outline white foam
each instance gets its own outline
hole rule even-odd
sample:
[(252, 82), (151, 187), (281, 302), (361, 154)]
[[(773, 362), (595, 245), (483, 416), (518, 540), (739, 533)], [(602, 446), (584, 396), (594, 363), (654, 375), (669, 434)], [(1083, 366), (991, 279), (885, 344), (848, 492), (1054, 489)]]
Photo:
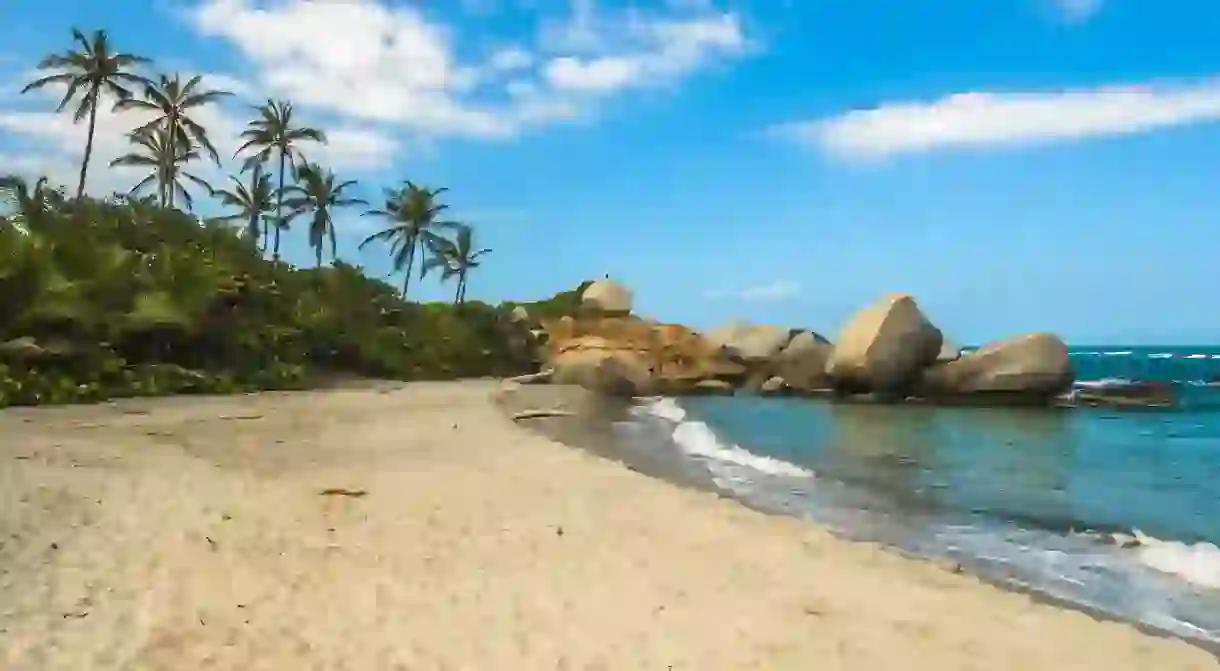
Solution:
[(1097, 380), (1081, 380), (1075, 382), (1075, 386), (1082, 388), (1097, 388), (1102, 389), (1114, 387), (1119, 387), (1131, 384), (1133, 382), (1124, 378), (1113, 377), (1109, 378), (1104, 378)]
[(1176, 541), (1163, 541), (1142, 534), (1138, 529), (1133, 533), (1140, 544), (1136, 551), (1140, 562), (1144, 565), (1162, 572), (1174, 575), (1196, 585), (1213, 589), (1220, 589), (1220, 547), (1210, 543), (1198, 543), (1192, 545)]
[(646, 412), (651, 415), (671, 422), (678, 423), (683, 421), (686, 416), (686, 412), (674, 399), (662, 397), (644, 406)]
[(680, 448), (688, 454), (743, 466), (770, 475), (794, 477), (813, 477), (813, 472), (779, 459), (756, 455), (735, 445), (723, 445), (707, 425), (697, 421), (687, 421), (679, 424), (674, 430), (673, 439)]

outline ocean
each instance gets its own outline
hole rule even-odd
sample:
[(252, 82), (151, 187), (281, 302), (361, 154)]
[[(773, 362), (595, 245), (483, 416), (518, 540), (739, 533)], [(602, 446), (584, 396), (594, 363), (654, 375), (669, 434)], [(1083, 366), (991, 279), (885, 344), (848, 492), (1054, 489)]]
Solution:
[(987, 579), (1190, 639), (1220, 643), (1220, 388), (1220, 347), (1082, 347), (1071, 350), (1081, 386), (1122, 379), (1171, 381), (1180, 396), (1180, 406), (1172, 409), (1100, 409), (950, 408), (837, 404), (822, 400), (737, 397), (652, 398), (632, 410), (632, 421), (619, 424), (619, 438), (626, 444), (667, 451), (688, 475), (701, 475), (710, 485), (764, 511), (808, 518), (847, 538), (885, 543), (909, 554), (955, 562)]

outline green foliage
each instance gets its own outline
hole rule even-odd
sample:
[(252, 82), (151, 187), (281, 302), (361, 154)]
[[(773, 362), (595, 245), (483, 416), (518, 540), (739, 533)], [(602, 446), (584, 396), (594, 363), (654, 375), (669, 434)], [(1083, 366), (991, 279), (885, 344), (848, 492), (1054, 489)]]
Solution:
[(532, 320), (554, 319), (566, 316), (575, 316), (580, 314), (580, 297), (592, 281), (585, 281), (575, 288), (571, 290), (560, 292), (547, 299), (534, 302), (510, 302), (504, 304), (505, 310), (511, 310), (515, 307), (520, 306), (526, 309)]
[(346, 264), (301, 270), (267, 260), (233, 228), (139, 201), (85, 199), (68, 201), (30, 221), (28, 233), (0, 225), (0, 405), (96, 401), (111, 397), (304, 388), (335, 374), (415, 380), (515, 374), (528, 371), (532, 364), (511, 346), (512, 334), (505, 310), (472, 300), (459, 308), (446, 303), (407, 304), (394, 288)]

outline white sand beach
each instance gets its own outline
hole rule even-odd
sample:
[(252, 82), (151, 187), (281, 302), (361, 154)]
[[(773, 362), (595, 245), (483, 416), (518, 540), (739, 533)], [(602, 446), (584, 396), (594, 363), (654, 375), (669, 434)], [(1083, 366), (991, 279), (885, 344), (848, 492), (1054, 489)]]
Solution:
[(575, 670), (760, 669), (879, 670), (1220, 669), (1217, 658), (1184, 642), (1147, 636), (1127, 626), (1044, 605), (928, 563), (905, 559), (877, 547), (838, 540), (809, 522), (763, 515), (709, 493), (676, 487), (513, 426), (489, 400), (496, 383), (483, 381), (305, 393), (128, 401), (100, 406), (0, 411), (0, 667), (17, 670), (128, 669)]

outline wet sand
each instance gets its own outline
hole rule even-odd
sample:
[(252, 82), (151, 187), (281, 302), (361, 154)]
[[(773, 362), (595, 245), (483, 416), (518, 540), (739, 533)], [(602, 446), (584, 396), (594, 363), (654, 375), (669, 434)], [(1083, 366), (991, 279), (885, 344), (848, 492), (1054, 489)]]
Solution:
[(842, 541), (806, 521), (764, 515), (700, 489), (677, 487), (515, 426), (490, 401), (498, 383), (480, 381), (284, 394), (129, 401), (99, 406), (0, 411), (0, 667), (12, 669), (784, 669), (1220, 669), (1217, 658), (1182, 641), (1147, 636), (1130, 627), (1047, 605), (928, 563), (906, 559), (876, 546)]

